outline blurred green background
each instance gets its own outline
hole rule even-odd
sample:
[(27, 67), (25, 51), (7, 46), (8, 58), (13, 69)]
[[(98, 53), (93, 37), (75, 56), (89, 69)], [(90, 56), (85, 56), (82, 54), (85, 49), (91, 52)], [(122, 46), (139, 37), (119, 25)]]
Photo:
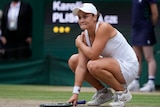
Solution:
[[(57, 22), (53, 23), (52, 20), (52, 14), (57, 11), (52, 10), (53, 0), (21, 0), (30, 3), (33, 9), (33, 32), (32, 55), (32, 59), (11, 61), (3, 60), (0, 61), (0, 84), (34, 84), (57, 85), (63, 85), (68, 86), (73, 85), (74, 76), (67, 64), (67, 60), (72, 54), (77, 52), (77, 49), (75, 48), (74, 39), (81, 31), (78, 26), (78, 24), (72, 23), (61, 23)], [(130, 43), (131, 23), (131, 0), (82, 0), (82, 2), (91, 2), (95, 4), (103, 15), (118, 15), (118, 24), (113, 24), (113, 26), (123, 33)], [(157, 43), (155, 46), (155, 57), (158, 65), (160, 65), (160, 19), (158, 23), (155, 30), (156, 31)], [(147, 65), (144, 59), (143, 64), (143, 73), (141, 77), (141, 84), (147, 81)], [(58, 32), (58, 33), (53, 32), (53, 29), (55, 26), (64, 28), (69, 27), (71, 32), (67, 33), (62, 33)], [(157, 66), (156, 82), (156, 86), (160, 86), (160, 67)], [(3, 9), (4, 5), (12, 0), (0, 0), (0, 9)], [(66, 2), (66, 0), (62, 0), (58, 2), (64, 3), (74, 3), (78, 1), (73, 0), (69, 0)], [(70, 11), (58, 11), (63, 13), (72, 12)], [(158, 8), (160, 5), (160, 0), (158, 0)], [(89, 86), (90, 84), (84, 83), (85, 86)], [(160, 13), (160, 7), (159, 11)]]

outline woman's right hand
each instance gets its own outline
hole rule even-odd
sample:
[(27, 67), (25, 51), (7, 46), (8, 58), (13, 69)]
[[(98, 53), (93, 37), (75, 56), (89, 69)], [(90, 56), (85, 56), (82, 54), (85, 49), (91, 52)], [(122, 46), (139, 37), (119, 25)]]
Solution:
[(76, 106), (76, 104), (78, 100), (78, 94), (73, 94), (67, 102), (74, 104), (72, 105), (75, 106)]

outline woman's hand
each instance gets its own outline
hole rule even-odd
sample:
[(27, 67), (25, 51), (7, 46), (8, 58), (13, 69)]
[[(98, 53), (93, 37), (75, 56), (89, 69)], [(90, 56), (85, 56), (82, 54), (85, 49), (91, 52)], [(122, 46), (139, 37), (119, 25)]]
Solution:
[(84, 32), (82, 32), (81, 35), (78, 35), (75, 41), (76, 45), (76, 47), (78, 47), (82, 44), (80, 43), (83, 43), (84, 39)]
[(69, 100), (66, 102), (73, 103), (73, 107), (74, 105), (75, 107), (78, 100), (78, 94), (73, 94)]

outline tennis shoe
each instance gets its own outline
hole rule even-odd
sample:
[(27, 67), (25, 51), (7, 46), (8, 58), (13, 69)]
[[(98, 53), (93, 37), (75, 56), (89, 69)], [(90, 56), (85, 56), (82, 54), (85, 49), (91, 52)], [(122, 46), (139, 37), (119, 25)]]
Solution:
[(155, 84), (153, 83), (149, 83), (149, 82), (145, 84), (144, 85), (141, 89), (140, 87), (140, 91), (142, 92), (150, 92), (155, 91)]
[(110, 106), (115, 107), (124, 107), (126, 102), (129, 102), (132, 98), (132, 96), (129, 90), (127, 89), (124, 91), (118, 91), (115, 93), (113, 102), (109, 103)]
[(87, 105), (90, 106), (98, 106), (104, 103), (113, 99), (113, 94), (111, 90), (106, 88), (105, 88), (101, 90), (96, 92), (93, 96), (91, 100), (92, 101), (87, 102)]
[(138, 80), (133, 80), (128, 86), (128, 90), (133, 91), (139, 91), (140, 85)]

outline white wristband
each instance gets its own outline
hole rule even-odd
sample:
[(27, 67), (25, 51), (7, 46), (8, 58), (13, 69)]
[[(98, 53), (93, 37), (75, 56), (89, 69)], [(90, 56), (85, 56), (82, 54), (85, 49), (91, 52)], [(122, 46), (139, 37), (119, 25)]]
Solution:
[(73, 94), (79, 94), (80, 92), (80, 87), (78, 86), (74, 86), (73, 89)]

